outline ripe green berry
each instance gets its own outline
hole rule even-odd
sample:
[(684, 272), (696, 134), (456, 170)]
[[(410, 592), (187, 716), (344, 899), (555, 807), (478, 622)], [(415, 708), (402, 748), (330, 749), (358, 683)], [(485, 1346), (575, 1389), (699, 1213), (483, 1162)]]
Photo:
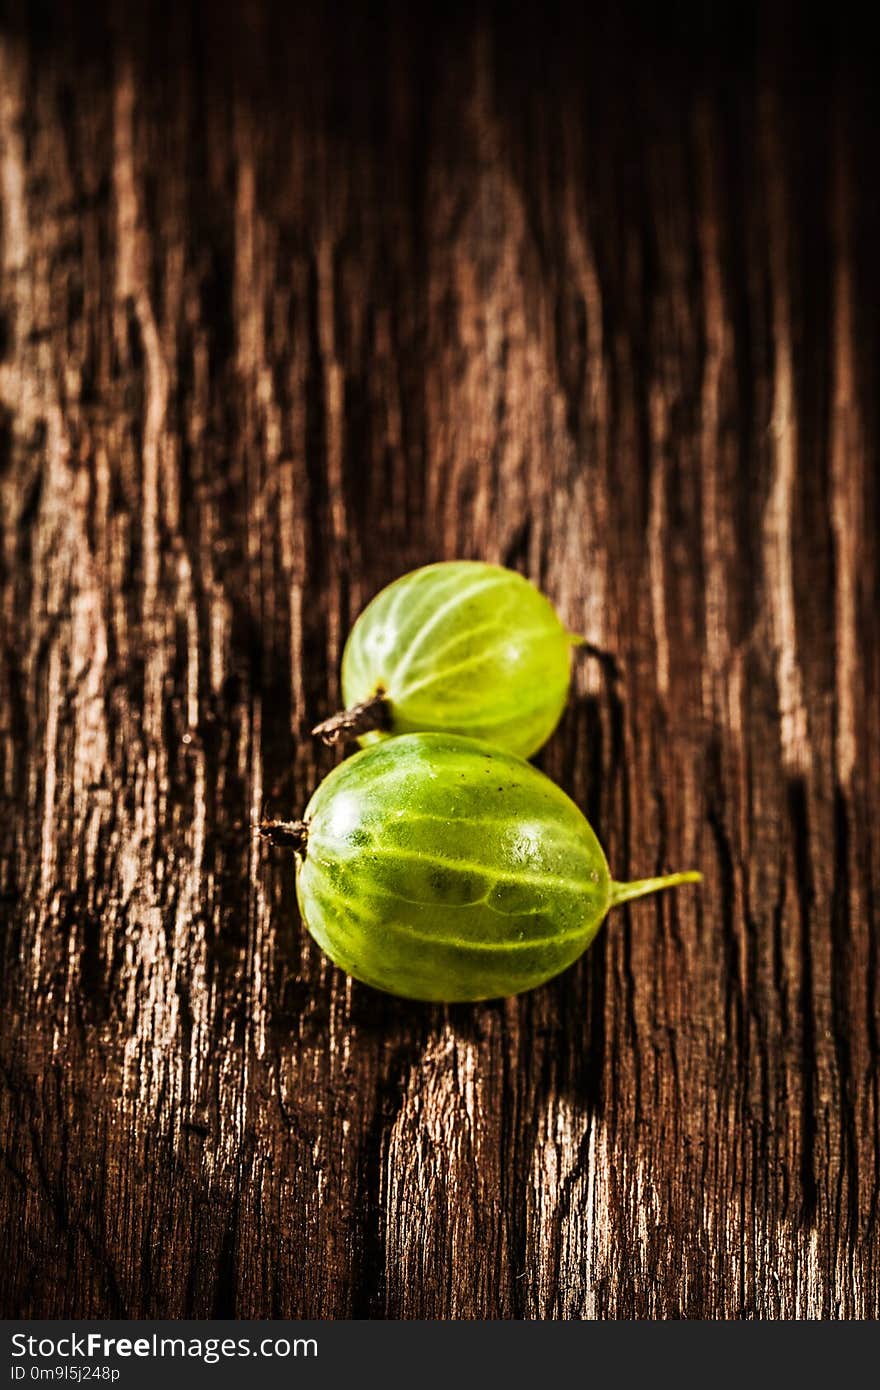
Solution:
[(384, 741), (341, 763), (316, 790), (301, 822), (263, 826), (267, 839), (296, 849), (297, 893), (301, 913), (312, 936), (336, 964), (358, 979), (388, 993), (428, 1001), (470, 1001), (515, 994), (545, 982), (575, 961), (592, 941), (611, 906), (676, 884), (699, 881), (700, 874), (686, 873), (622, 884), (612, 881), (604, 854), (584, 815), (554, 783), (527, 762), (488, 745), (453, 735), (425, 732)]
[(444, 562), (409, 572), (379, 593), (358, 618), (345, 645), (342, 666), (342, 688), (347, 710), (314, 730), (329, 742), (360, 734), (362, 745), (395, 734), (432, 730), (478, 737), (526, 758), (536, 751), (553, 732), (564, 708), (569, 685), (571, 647), (580, 641), (568, 633), (548, 599), (526, 579), (511, 570), (479, 562)]

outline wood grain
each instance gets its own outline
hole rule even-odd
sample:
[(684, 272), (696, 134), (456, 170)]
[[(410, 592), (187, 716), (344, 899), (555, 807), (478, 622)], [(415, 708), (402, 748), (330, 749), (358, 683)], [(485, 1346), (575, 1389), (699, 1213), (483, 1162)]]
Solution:
[[(2, 255), (0, 399), (0, 913), (0, 1308), (10, 1316), (842, 1318), (880, 1316), (880, 974), (877, 921), (880, 810), (878, 471), (877, 97), (867, 66), (833, 27), (810, 35), (784, 6), (743, 9), (735, 27), (676, 9), (651, 27), (619, 10), (522, 16), (481, 8), (417, 22), (393, 5), (294, 10), (249, 6), (13, 7), (0, 26)], [(353, 616), (381, 585), (415, 564), (456, 555), (510, 563), (541, 583), (572, 627), (615, 656), (615, 667), (582, 657), (568, 714), (540, 762), (588, 811), (620, 878), (700, 865), (704, 887), (621, 910), (578, 966), (519, 1000), (442, 1010), (387, 999), (344, 979), (299, 929), (290, 862), (252, 834), (260, 815), (294, 816), (336, 757), (306, 732), (337, 705), (340, 652)]]

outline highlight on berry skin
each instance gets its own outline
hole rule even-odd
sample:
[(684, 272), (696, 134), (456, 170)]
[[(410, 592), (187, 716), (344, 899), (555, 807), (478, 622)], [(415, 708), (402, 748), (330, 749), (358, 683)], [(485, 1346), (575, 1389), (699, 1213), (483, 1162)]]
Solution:
[(623, 883), (614, 881), (598, 839), (581, 811), (560, 788), (527, 761), (491, 745), (456, 735), (426, 732), (386, 739), (343, 761), (319, 786), (300, 821), (264, 824), (260, 831), (272, 842), (295, 852), (297, 901), (309, 932), (333, 962), (355, 978), (385, 992), (419, 1000), (453, 1003), (514, 995), (543, 984), (571, 965), (591, 944), (611, 908), (664, 889), (701, 881), (698, 872), (682, 872)]
[(316, 726), (313, 732), (330, 744), (356, 738), (364, 746), (390, 736), (425, 731), (445, 732), (481, 739), (522, 757), (532, 756), (552, 734), (564, 710), (569, 690), (572, 648), (582, 641), (568, 631), (549, 600), (530, 581), (514, 571), (481, 561), (440, 562), (412, 571), (382, 590), (357, 618), (344, 648), (341, 675), (345, 710)]

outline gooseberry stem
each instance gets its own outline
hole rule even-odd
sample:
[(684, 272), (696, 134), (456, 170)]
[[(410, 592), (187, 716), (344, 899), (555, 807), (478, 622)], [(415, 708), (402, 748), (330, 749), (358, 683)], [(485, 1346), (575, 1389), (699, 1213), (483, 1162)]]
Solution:
[(702, 874), (695, 871), (687, 871), (625, 883), (611, 882), (611, 906), (615, 906), (627, 901), (645, 896), (669, 888), (688, 883), (698, 883), (702, 881)]
[(308, 827), (305, 821), (276, 821), (262, 821), (258, 828), (260, 836), (274, 846), (284, 848), (292, 849), (295, 853), (304, 854), (308, 837)]
[(569, 638), (572, 646), (598, 661), (607, 671), (613, 679), (617, 680), (621, 675), (621, 660), (611, 652), (595, 644), (580, 634), (569, 632)]
[(366, 700), (334, 715), (313, 728), (312, 733), (329, 745), (356, 738), (365, 733), (378, 730), (387, 731), (391, 725), (391, 712), (389, 704), (384, 695), (377, 693)]

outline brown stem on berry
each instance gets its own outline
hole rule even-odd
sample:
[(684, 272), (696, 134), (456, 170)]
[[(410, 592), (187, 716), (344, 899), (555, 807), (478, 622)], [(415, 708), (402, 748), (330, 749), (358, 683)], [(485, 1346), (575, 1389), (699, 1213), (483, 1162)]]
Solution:
[(312, 733), (329, 745), (355, 739), (365, 733), (378, 730), (389, 731), (391, 727), (391, 709), (384, 695), (377, 693), (365, 701), (335, 715), (314, 727)]
[(291, 849), (296, 853), (304, 854), (308, 837), (308, 828), (306, 823), (302, 821), (276, 821), (262, 821), (258, 828), (260, 836), (269, 843), (276, 847)]
[(598, 646), (579, 634), (569, 633), (573, 646), (595, 659), (601, 664), (606, 675), (613, 681), (619, 680), (623, 673), (621, 660), (612, 653)]

